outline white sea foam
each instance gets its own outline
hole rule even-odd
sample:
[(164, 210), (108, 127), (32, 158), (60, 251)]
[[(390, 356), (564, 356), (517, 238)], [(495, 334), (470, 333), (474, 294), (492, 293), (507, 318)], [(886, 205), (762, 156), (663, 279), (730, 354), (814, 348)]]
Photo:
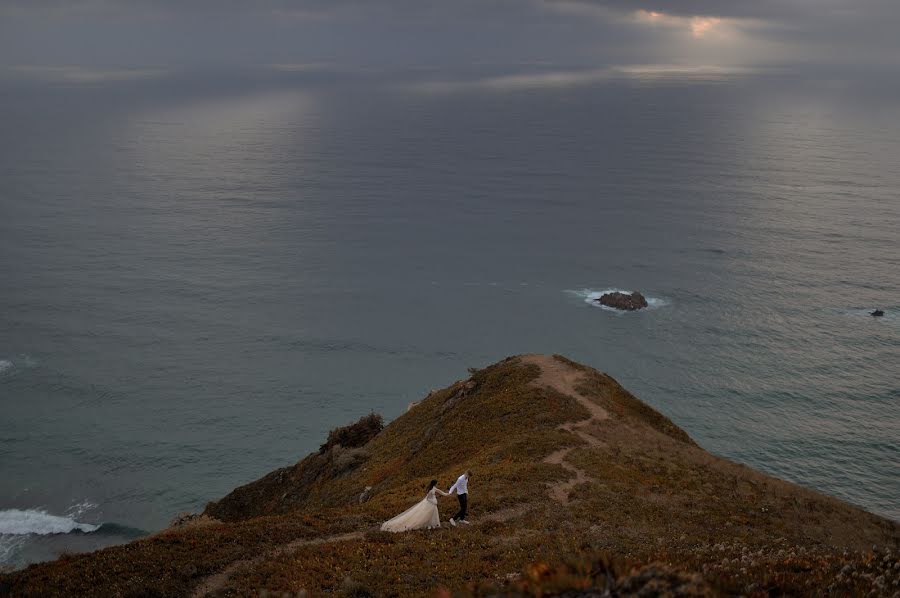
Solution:
[(73, 504), (67, 509), (65, 513), (67, 517), (75, 518), (79, 517), (88, 511), (96, 509), (98, 505), (87, 500), (86, 500)]
[(12, 358), (0, 358), (0, 375), (17, 370), (32, 368), (36, 366), (37, 362), (32, 356), (21, 354), (14, 357), (14, 361)]
[(15, 535), (17, 536), (0, 534), (0, 570), (12, 563), (16, 554), (22, 546), (27, 540), (27, 536)]
[(100, 526), (79, 522), (69, 517), (53, 515), (41, 510), (27, 510), (11, 509), (0, 511), (0, 535), (40, 535), (63, 534), (78, 531), (88, 533), (98, 530)]
[[(601, 296), (607, 293), (618, 292), (629, 294), (634, 291), (617, 288), (609, 288), (601, 290), (584, 289), (580, 290), (567, 290), (566, 293), (582, 298), (584, 302), (594, 307), (619, 314), (627, 313), (627, 312), (603, 305), (597, 301)], [(671, 304), (668, 299), (657, 297), (645, 296), (648, 304), (648, 309), (654, 309)]]

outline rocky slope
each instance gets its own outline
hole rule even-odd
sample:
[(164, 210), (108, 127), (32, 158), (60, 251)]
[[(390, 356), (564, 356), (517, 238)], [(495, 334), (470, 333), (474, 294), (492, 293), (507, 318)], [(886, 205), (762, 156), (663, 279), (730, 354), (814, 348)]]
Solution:
[[(665, 595), (893, 595), (900, 590), (900, 526), (850, 505), (707, 453), (676, 425), (626, 391), (610, 377), (558, 356), (527, 355), (507, 359), (427, 397), (383, 430), (376, 415), (333, 433), (319, 452), (238, 489), (207, 507), (198, 525), (186, 524), (137, 542), (84, 555), (72, 555), (0, 578), (0, 593), (21, 596), (83, 595), (167, 596), (430, 595), (586, 596)], [(436, 477), (445, 488), (467, 467), (475, 472), (470, 483), (471, 526), (400, 534), (381, 533), (377, 525), (420, 499), (429, 480)], [(455, 511), (455, 499), (441, 499), (443, 518)]]

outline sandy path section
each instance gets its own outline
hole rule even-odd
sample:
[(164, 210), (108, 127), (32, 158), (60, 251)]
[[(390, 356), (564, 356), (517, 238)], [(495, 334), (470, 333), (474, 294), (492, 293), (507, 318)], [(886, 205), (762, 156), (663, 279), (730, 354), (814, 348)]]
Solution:
[[(575, 398), (591, 415), (586, 419), (562, 424), (559, 428), (576, 435), (591, 447), (600, 447), (603, 443), (584, 429), (595, 423), (608, 419), (609, 415), (607, 411), (579, 392), (576, 387), (583, 377), (583, 373), (567, 364), (548, 355), (528, 355), (521, 358), (524, 363), (536, 365), (541, 369), (541, 375), (531, 383), (539, 388), (549, 388), (560, 393)], [(553, 452), (544, 459), (545, 463), (561, 466), (575, 476), (568, 480), (549, 485), (550, 496), (562, 504), (568, 504), (571, 491), (577, 486), (592, 480), (585, 471), (573, 465), (565, 460), (573, 448), (566, 448)]]
[[(563, 424), (559, 428), (576, 435), (593, 448), (603, 443), (584, 429), (596, 422), (608, 419), (609, 415), (604, 409), (577, 391), (576, 386), (584, 376), (580, 371), (548, 355), (529, 355), (521, 357), (524, 363), (537, 365), (542, 373), (532, 384), (541, 388), (548, 388), (576, 399), (591, 414), (587, 419)], [(295, 541), (280, 546), (257, 557), (236, 561), (226, 566), (223, 570), (204, 579), (192, 594), (192, 598), (202, 598), (223, 588), (234, 573), (241, 568), (248, 567), (300, 547), (337, 542), (359, 540), (363, 538), (363, 532), (354, 532), (319, 538)], [(574, 475), (571, 479), (548, 486), (550, 496), (562, 504), (568, 504), (571, 491), (577, 486), (592, 480), (584, 471), (565, 460), (573, 448), (566, 448), (553, 452), (544, 459), (545, 463), (559, 465)], [(478, 521), (505, 521), (523, 514), (528, 510), (521, 507), (513, 507), (482, 516)]]
[(245, 567), (249, 567), (262, 562), (267, 559), (271, 559), (297, 548), (314, 545), (359, 540), (364, 536), (364, 532), (352, 532), (320, 538), (297, 540), (281, 545), (254, 558), (238, 560), (228, 565), (221, 571), (205, 578), (197, 587), (192, 594), (192, 598), (202, 598), (224, 588), (231, 576), (238, 570)]

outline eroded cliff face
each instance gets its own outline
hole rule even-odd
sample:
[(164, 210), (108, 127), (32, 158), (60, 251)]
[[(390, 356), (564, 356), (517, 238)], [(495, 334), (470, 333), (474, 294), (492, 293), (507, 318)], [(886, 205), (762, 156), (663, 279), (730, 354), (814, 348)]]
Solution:
[[(895, 555), (900, 543), (899, 525), (841, 502), (707, 453), (673, 422), (626, 391), (611, 377), (558, 356), (524, 355), (506, 359), (427, 397), (384, 429), (364, 421), (335, 431), (320, 451), (238, 489), (206, 508), (205, 515), (224, 522), (173, 530), (128, 545), (39, 565), (3, 578), (13, 595), (93, 594), (202, 595), (207, 594), (256, 595), (260, 591), (426, 596), (440, 587), (474, 593), (528, 595), (593, 587), (628, 594), (623, 588), (664, 578), (710, 593), (786, 592), (813, 596), (826, 591), (893, 593), (900, 571)], [(393, 535), (376, 531), (380, 523), (419, 500), (432, 477), (446, 488), (466, 468), (474, 471), (470, 486), (471, 526)], [(443, 518), (455, 511), (454, 499), (441, 499)]]
[(343, 503), (347, 497), (328, 493), (328, 483), (357, 471), (368, 459), (371, 453), (364, 447), (383, 430), (383, 421), (380, 415), (370, 414), (348, 426), (332, 430), (327, 441), (320, 448), (318, 452), (309, 455), (293, 466), (278, 469), (258, 480), (236, 489), (220, 500), (207, 505), (203, 514), (225, 522), (241, 521), (265, 515), (283, 514), (302, 508), (315, 498)]

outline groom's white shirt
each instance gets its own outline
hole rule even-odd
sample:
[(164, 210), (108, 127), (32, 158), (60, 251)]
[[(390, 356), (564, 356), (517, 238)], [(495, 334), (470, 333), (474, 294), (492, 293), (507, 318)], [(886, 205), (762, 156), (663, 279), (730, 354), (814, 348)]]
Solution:
[(458, 495), (467, 494), (467, 484), (468, 478), (464, 473), (457, 480), (449, 490), (448, 493), (452, 494), (455, 490)]

